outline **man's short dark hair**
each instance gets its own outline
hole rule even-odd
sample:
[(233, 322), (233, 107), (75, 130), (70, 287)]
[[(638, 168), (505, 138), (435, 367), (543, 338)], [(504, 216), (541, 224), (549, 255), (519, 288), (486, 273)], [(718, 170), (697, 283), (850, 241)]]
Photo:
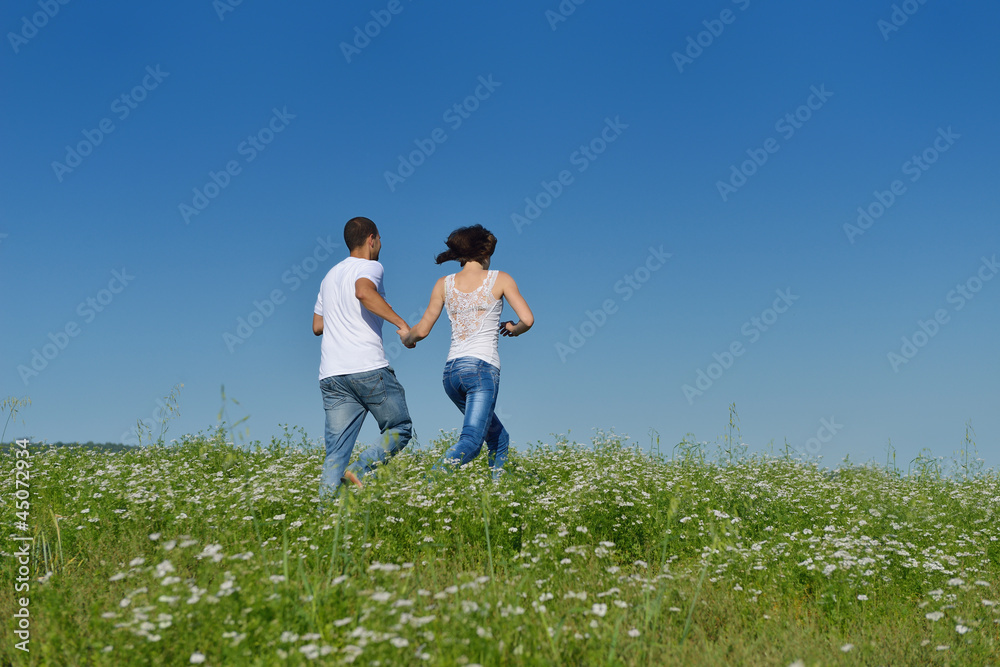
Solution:
[(354, 217), (347, 222), (344, 229), (344, 239), (349, 251), (352, 251), (361, 246), (365, 243), (369, 236), (373, 235), (378, 236), (378, 229), (373, 221), (365, 217)]

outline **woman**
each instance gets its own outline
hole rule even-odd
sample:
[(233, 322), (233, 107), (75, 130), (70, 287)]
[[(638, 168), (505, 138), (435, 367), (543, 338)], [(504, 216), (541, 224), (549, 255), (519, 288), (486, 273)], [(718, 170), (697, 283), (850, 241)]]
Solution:
[[(464, 423), (459, 441), (446, 452), (441, 464), (455, 463), (460, 467), (478, 456), (485, 439), (488, 450), (488, 462), (496, 479), (507, 460), (509, 436), (495, 413), (500, 374), (498, 336), (516, 337), (528, 331), (533, 324), (533, 315), (510, 275), (488, 269), (498, 239), (480, 225), (456, 229), (447, 239), (448, 250), (436, 256), (437, 265), (454, 259), (461, 264), (461, 271), (439, 279), (434, 286), (428, 308), (419, 323), (411, 328), (404, 343), (409, 347), (428, 336), (443, 309), (447, 309), (452, 326), (451, 345), (444, 370), (443, 381), (446, 393), (464, 415)], [(519, 317), (519, 322), (499, 321), (505, 298)]]

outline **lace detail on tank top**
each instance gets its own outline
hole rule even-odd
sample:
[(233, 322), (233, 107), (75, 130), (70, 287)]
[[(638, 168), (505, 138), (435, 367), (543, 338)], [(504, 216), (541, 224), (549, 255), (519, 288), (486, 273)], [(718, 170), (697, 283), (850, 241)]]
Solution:
[(497, 271), (488, 271), (486, 279), (475, 291), (468, 293), (461, 292), (455, 287), (454, 274), (446, 276), (446, 298), (445, 303), (453, 329), (453, 340), (464, 341), (480, 332), (487, 317), (500, 301), (494, 298), (492, 292), (497, 276)]

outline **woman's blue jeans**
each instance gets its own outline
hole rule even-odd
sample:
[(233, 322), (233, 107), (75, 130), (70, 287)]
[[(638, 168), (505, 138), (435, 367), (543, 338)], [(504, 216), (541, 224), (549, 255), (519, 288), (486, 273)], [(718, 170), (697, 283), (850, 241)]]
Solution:
[(498, 477), (507, 460), (509, 441), (509, 435), (495, 414), (495, 410), (499, 388), (500, 370), (491, 364), (473, 357), (461, 357), (447, 361), (444, 371), (443, 380), (445, 392), (465, 416), (459, 441), (447, 451), (436, 469), (462, 466), (478, 456), (485, 440), (488, 451), (488, 463), (492, 470), (494, 479)]

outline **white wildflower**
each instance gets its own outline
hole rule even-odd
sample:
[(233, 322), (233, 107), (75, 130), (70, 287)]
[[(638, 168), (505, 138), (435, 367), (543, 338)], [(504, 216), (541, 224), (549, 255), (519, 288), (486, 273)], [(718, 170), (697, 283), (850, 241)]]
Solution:
[(163, 578), (167, 574), (175, 571), (174, 567), (169, 560), (165, 560), (156, 566), (155, 570), (157, 578)]

